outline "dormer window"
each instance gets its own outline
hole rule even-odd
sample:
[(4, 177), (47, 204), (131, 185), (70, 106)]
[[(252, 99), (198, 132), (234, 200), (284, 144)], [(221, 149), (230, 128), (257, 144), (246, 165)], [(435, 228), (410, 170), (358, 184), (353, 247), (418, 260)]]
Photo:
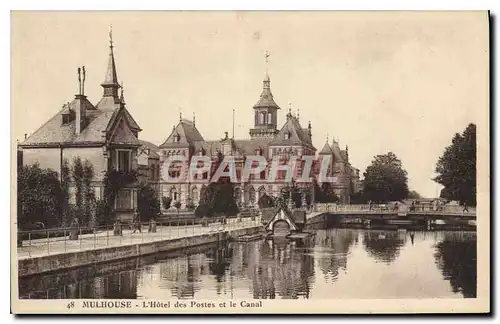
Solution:
[(179, 143), (180, 141), (180, 135), (179, 134), (175, 134), (174, 137), (174, 141), (175, 143)]
[(286, 140), (290, 139), (290, 134), (291, 136), (290, 132), (285, 132), (284, 137)]

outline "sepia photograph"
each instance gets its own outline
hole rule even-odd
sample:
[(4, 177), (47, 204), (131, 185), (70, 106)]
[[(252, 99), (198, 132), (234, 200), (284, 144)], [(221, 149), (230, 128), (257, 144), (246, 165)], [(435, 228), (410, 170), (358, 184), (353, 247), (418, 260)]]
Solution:
[(490, 15), (483, 11), (11, 11), (11, 191), (11, 310), (17, 314), (40, 313), (243, 314), (298, 313), (490, 313)]

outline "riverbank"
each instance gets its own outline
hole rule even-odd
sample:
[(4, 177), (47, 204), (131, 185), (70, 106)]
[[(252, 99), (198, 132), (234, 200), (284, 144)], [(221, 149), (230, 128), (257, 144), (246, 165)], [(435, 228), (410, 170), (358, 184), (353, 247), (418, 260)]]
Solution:
[(240, 236), (256, 234), (262, 230), (262, 226), (259, 225), (242, 228), (229, 229), (212, 233), (202, 233), (195, 235), (165, 239), (161, 239), (137, 243), (124, 243), (119, 246), (108, 246), (80, 251), (64, 252), (36, 257), (20, 259), (18, 261), (18, 273), (20, 277), (74, 268), (130, 258), (191, 247), (232, 239)]

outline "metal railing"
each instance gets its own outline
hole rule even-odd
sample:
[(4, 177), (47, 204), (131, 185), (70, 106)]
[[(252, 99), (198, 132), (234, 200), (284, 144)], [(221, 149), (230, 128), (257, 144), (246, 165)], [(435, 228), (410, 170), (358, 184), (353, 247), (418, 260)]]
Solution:
[(368, 204), (352, 205), (322, 204), (315, 204), (312, 211), (318, 212), (360, 213), (364, 214), (379, 213), (396, 213), (400, 212), (409, 213), (420, 213), (442, 215), (456, 214), (465, 215), (476, 215), (476, 207), (469, 207), (465, 209), (461, 206), (441, 206), (437, 207), (424, 205), (409, 206), (385, 205), (370, 205)]
[(100, 249), (110, 247), (117, 247), (125, 245), (145, 243), (175, 239), (206, 234), (226, 232), (234, 230), (261, 226), (261, 216), (256, 216), (231, 218), (217, 217), (204, 220), (194, 219), (184, 221), (180, 220), (169, 222), (143, 223), (139, 226), (133, 226), (129, 224), (120, 224), (121, 231), (117, 231), (117, 225), (98, 226), (93, 228), (81, 227), (48, 229), (31, 231), (18, 231), (18, 258), (29, 258), (71, 252)]

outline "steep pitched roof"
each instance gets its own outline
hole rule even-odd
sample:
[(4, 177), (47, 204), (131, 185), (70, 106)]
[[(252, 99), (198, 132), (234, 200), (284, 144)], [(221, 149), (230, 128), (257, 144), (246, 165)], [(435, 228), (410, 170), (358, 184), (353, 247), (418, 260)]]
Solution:
[(161, 156), (157, 153), (159, 152), (159, 147), (152, 143), (147, 141), (141, 140), (138, 141), (142, 144), (141, 149), (147, 149), (149, 150), (149, 154), (148, 157), (151, 158), (155, 158), (157, 159)]
[(345, 162), (342, 156), (342, 154), (339, 146), (337, 141), (333, 140), (333, 142), (331, 146), (331, 149), (334, 155), (336, 163), (337, 162)]
[[(159, 148), (181, 147), (192, 146), (194, 147), (196, 142), (203, 142), (204, 140), (194, 123), (190, 121), (185, 119), (181, 119), (177, 125), (172, 131), (164, 143), (159, 146)], [(175, 141), (175, 136), (181, 136), (178, 142)]]
[[(307, 146), (314, 149), (313, 145), (310, 138), (308, 134), (304, 132), (297, 118), (293, 116), (289, 113), (287, 116), (287, 120), (286, 122), (275, 137), (269, 144), (271, 146), (297, 145)], [(289, 134), (289, 138), (284, 137), (287, 132)]]
[(235, 140), (236, 145), (239, 152), (243, 155), (255, 155), (258, 149), (262, 149), (262, 155), (266, 157), (268, 156), (268, 150), (267, 148), (272, 139), (260, 138), (256, 138), (258, 139), (240, 140)]
[(318, 154), (321, 155), (334, 155), (330, 146), (328, 143), (329, 142), (326, 142), (321, 150)]
[(266, 76), (263, 82), (263, 88), (262, 92), (258, 101), (254, 106), (254, 108), (262, 108), (273, 107), (277, 109), (281, 109), (280, 108), (275, 102), (270, 87), (270, 79), (268, 75), (266, 73)]
[(279, 208), (275, 214), (275, 215), (270, 218), (265, 226), (266, 231), (267, 230), (272, 230), (272, 226), (271, 226), (274, 221), (280, 220), (284, 220), (288, 222), (291, 230), (295, 230), (299, 229), (291, 213), (287, 209), (283, 208)]
[[(114, 128), (119, 116), (123, 116), (129, 127), (132, 121), (128, 116), (130, 115), (124, 106), (118, 108), (113, 110), (104, 110), (98, 109), (94, 106), (85, 98), (82, 100), (86, 110), (86, 122), (79, 135), (75, 133), (75, 124), (76, 118), (67, 123), (62, 122), (62, 115), (76, 111), (78, 103), (76, 98), (70, 103), (63, 106), (63, 108), (23, 142), (19, 144), (21, 147), (26, 146), (49, 145), (61, 145), (104, 144), (107, 137)], [(140, 143), (136, 140), (130, 138), (126, 140), (122, 138), (119, 142), (127, 143), (135, 145)]]

